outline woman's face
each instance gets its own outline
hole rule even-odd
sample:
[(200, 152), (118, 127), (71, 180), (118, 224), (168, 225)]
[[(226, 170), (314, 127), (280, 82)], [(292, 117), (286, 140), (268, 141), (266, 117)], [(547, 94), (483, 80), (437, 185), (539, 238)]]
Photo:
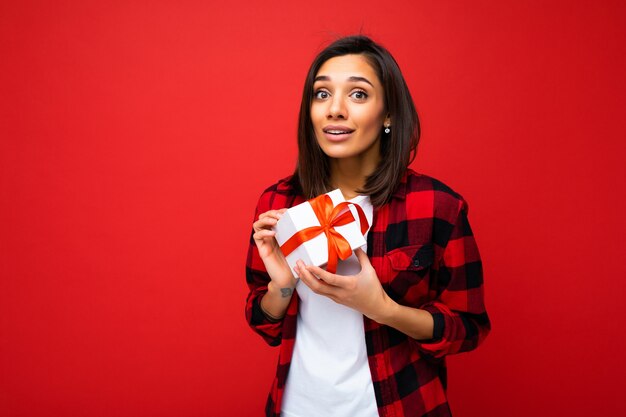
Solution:
[(332, 158), (370, 157), (378, 159), (380, 136), (384, 123), (388, 122), (384, 106), (384, 95), (383, 88), (373, 68), (364, 56), (353, 54), (330, 58), (319, 69), (313, 86), (314, 95), (311, 107), (311, 118), (317, 141), (325, 154)]

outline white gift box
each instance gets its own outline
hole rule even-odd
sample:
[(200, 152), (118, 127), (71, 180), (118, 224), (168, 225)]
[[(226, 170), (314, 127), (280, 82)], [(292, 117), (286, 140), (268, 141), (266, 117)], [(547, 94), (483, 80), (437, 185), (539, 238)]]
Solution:
[[(288, 209), (273, 228), (277, 242), (281, 246), (297, 232), (307, 228), (321, 225), (309, 201), (303, 203)], [(294, 270), (297, 260), (301, 259), (306, 265), (324, 266), (328, 261), (328, 240), (325, 233), (322, 232), (313, 238), (303, 243), (285, 257), (295, 278), (299, 278)], [(367, 244), (361, 230), (358, 212), (353, 202), (346, 207), (352, 212), (354, 221), (344, 225), (335, 226), (334, 229), (345, 238), (352, 250)], [(340, 190), (337, 189), (327, 193), (335, 206), (345, 201)]]

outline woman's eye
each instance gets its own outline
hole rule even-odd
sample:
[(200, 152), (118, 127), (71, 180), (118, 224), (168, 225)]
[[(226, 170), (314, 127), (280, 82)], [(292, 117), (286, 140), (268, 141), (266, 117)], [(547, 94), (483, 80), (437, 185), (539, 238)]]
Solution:
[(314, 93), (314, 98), (319, 99), (324, 99), (328, 98), (329, 94), (327, 91), (321, 90)]
[(368, 96), (366, 92), (359, 90), (355, 91), (350, 95), (354, 98), (358, 100), (365, 100)]

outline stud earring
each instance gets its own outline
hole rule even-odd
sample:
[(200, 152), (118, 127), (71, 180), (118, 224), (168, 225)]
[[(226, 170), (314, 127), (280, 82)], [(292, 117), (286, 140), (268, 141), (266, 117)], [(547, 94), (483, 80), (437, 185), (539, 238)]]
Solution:
[(391, 126), (385, 126), (384, 132), (386, 133), (384, 134), (389, 134), (391, 130), (390, 127)]

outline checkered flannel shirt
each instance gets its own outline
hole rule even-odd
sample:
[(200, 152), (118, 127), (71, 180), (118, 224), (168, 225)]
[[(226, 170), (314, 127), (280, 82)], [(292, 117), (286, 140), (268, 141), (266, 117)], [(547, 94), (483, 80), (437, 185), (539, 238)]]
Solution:
[[(434, 319), (434, 334), (431, 340), (416, 340), (397, 330), (363, 317), (369, 365), (380, 416), (412, 416), (435, 417), (451, 415), (446, 396), (446, 355), (472, 350), (478, 346), (490, 331), (490, 322), (483, 303), (483, 279), (481, 259), (467, 217), (467, 205), (461, 196), (436, 179), (408, 170), (405, 174), (390, 202), (374, 210), (372, 227), (369, 231), (367, 249), (368, 255), (386, 293), (398, 303), (430, 311)], [(266, 417), (280, 417), (281, 402), (294, 347), (299, 297), (294, 293), (284, 318), (278, 322), (269, 321), (260, 309), (259, 301), (266, 292), (269, 278), (254, 242), (251, 237), (246, 266), (246, 279), (250, 290), (245, 309), (247, 323), (270, 345), (280, 347), (277, 369), (266, 406)], [(256, 209), (255, 218), (268, 210), (294, 206), (306, 200), (294, 193), (286, 178), (267, 189), (261, 196)]]

